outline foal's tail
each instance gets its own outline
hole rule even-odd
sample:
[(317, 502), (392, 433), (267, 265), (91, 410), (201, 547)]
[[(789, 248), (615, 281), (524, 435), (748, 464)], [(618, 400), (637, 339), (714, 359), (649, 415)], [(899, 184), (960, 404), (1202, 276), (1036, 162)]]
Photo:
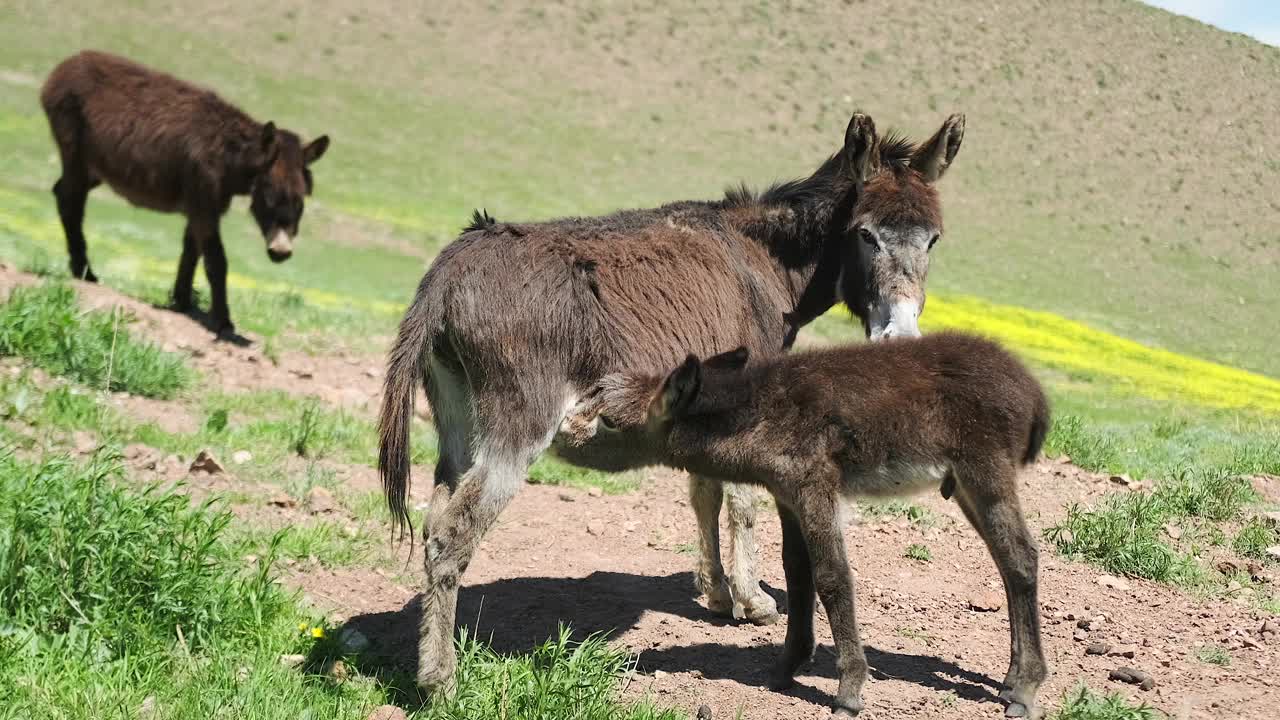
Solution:
[(406, 529), (412, 534), (412, 524), (406, 505), (410, 479), (410, 431), (418, 380), (424, 379), (434, 339), (443, 330), (444, 302), (428, 293), (433, 273), (428, 272), (420, 284), (414, 300), (403, 317), (396, 340), (389, 354), (379, 425), (379, 469), (388, 508), (392, 516), (393, 525), (402, 538)]
[(1051, 414), (1048, 401), (1042, 389), (1037, 387), (1036, 402), (1033, 412), (1033, 417), (1027, 447), (1022, 460), (1024, 464), (1031, 464), (1035, 462), (1042, 448), (1051, 425)]

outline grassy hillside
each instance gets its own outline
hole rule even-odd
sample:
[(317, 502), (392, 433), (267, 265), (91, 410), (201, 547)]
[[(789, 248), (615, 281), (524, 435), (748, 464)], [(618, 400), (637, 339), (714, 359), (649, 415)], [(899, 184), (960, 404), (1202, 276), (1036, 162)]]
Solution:
[[(644, 3), (497, 3), (404, 11), (386, 2), (357, 9), (345, 3), (226, 3), (215, 11), (144, 1), (104, 4), (17, 1), (0, 10), (0, 145), (6, 149), (0, 200), (8, 214), (56, 224), (47, 190), (58, 170), (34, 94), (55, 61), (85, 45), (117, 50), (211, 85), (252, 112), (310, 134), (329, 132), (336, 143), (317, 171), (319, 212), (309, 213), (301, 252), (289, 266), (269, 269), (242, 212), (228, 226), (233, 268), (282, 281), (356, 292), (376, 301), (403, 302), (431, 249), (452, 236), (472, 206), (484, 205), (501, 218), (583, 214), (686, 197), (714, 197), (731, 180), (758, 182), (805, 172), (836, 147), (851, 109), (866, 109), (883, 125), (926, 134), (952, 110), (969, 114), (965, 146), (944, 187), (949, 233), (939, 250), (931, 288), (1063, 314), (1133, 339), (1280, 376), (1263, 323), (1280, 309), (1274, 286), (1280, 275), (1280, 148), (1274, 88), (1280, 77), (1280, 51), (1134, 2), (1009, 2), (968, 8), (885, 1), (805, 3), (687, 3), (675, 8)], [(111, 268), (104, 233), (137, 234), (165, 271), (176, 261), (178, 221), (133, 212), (100, 191), (89, 206), (91, 249), (99, 266)], [(332, 267), (338, 245), (353, 262)]]

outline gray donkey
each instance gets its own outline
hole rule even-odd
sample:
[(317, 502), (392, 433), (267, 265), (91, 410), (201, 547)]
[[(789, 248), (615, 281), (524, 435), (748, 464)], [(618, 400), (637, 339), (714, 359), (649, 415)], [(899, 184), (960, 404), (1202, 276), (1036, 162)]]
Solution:
[(789, 610), (785, 646), (770, 683), (777, 690), (791, 685), (795, 671), (814, 654), (815, 589), (827, 611), (837, 652), (840, 683), (833, 705), (837, 715), (859, 713), (867, 666), (855, 619), (854, 592), (839, 516), (843, 496), (896, 496), (934, 490), (955, 500), (986, 543), (1004, 582), (1011, 627), (1011, 663), (1004, 681), (1008, 716), (1041, 716), (1034, 697), (1047, 672), (1041, 645), (1037, 583), (1038, 548), (1024, 521), (1016, 493), (1018, 468), (1035, 460), (1049, 427), (1049, 406), (1040, 385), (1018, 361), (994, 343), (968, 335), (941, 333), (919, 338), (790, 354), (747, 367), (746, 348), (700, 361), (693, 354), (670, 374), (626, 373), (606, 375), (571, 414), (557, 442), (611, 455), (621, 465), (665, 464), (707, 477), (728, 477), (766, 487), (774, 497), (783, 530), (783, 559)]
[[(660, 371), (691, 352), (709, 355), (743, 345), (762, 358), (780, 353), (792, 345), (799, 328), (830, 309), (841, 296), (872, 338), (919, 334), (915, 320), (924, 306), (928, 253), (941, 232), (941, 208), (934, 184), (954, 160), (963, 136), (963, 116), (953, 115), (921, 146), (891, 136), (881, 140), (870, 117), (855, 113), (848, 126), (843, 147), (808, 178), (776, 185), (757, 195), (739, 188), (716, 202), (679, 202), (653, 209), (535, 223), (498, 223), (483, 213), (433, 261), (403, 319), (388, 362), (380, 421), (380, 470), (390, 511), (402, 529), (409, 523), (406, 506), (410, 472), (409, 430), (417, 384), (424, 383), (441, 442), (424, 534), (426, 550), (418, 683), (430, 691), (450, 683), (456, 663), (452, 640), (459, 581), (483, 535), (523, 483), (529, 464), (550, 445), (566, 414), (599, 378), (625, 367)], [(695, 473), (689, 485), (702, 543), (696, 579), (712, 611), (766, 623), (778, 619), (776, 605), (756, 581), (753, 494)], [(718, 522), (723, 487), (727, 488), (733, 561), (731, 578), (726, 582), (720, 556)], [(605, 457), (591, 466), (613, 470)]]

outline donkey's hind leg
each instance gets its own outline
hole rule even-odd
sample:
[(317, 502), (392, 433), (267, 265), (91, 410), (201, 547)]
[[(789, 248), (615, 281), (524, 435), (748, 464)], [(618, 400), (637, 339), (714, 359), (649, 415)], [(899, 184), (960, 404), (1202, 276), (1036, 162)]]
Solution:
[(757, 625), (773, 624), (780, 619), (775, 600), (763, 590), (758, 579), (756, 564), (758, 551), (754, 534), (757, 517), (756, 499), (760, 496), (754, 486), (736, 483), (725, 483), (724, 491), (728, 513), (728, 527), (732, 560), (729, 578), (729, 584), (734, 600), (733, 614), (735, 618), (744, 618)]
[(55, 197), (59, 216), (63, 226), (69, 255), (69, 270), (74, 277), (90, 282), (97, 282), (97, 278), (90, 268), (83, 228), (83, 222), (88, 193), (98, 183), (91, 176), (83, 146), (83, 127), (77, 110), (59, 108), (49, 113), (49, 121), (62, 163), (62, 174), (51, 190)]
[[(451, 684), (456, 666), (453, 637), (459, 583), (481, 539), (522, 485), (531, 461), (548, 446), (560, 418), (550, 404), (539, 412), (533, 411), (523, 397), (477, 399), (474, 407), (491, 409), (501, 419), (477, 417), (473, 464), (460, 477), (443, 510), (431, 509), (425, 546), (426, 585), (422, 602), (422, 618), (419, 651), (418, 685), (429, 692), (444, 690)], [(437, 491), (436, 500), (447, 493)]]
[(1042, 647), (1038, 595), (1038, 549), (1033, 536), (1026, 525), (1016, 495), (1016, 470), (1010, 465), (997, 468), (987, 468), (959, 479), (956, 497), (964, 513), (986, 543), (1003, 580), (1010, 620), (1011, 642), (1010, 668), (1003, 682), (1007, 689), (1000, 696), (1009, 703), (1006, 716), (1040, 718), (1044, 712), (1036, 706), (1035, 696), (1047, 673)]

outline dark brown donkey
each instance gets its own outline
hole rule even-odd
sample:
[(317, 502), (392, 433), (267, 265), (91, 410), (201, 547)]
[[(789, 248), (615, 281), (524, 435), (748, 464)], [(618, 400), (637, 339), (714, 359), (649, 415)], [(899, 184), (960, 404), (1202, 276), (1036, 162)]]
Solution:
[(1034, 695), (1046, 676), (1037, 597), (1038, 548), (1024, 521), (1016, 493), (1018, 468), (1036, 459), (1049, 426), (1049, 406), (1040, 385), (1018, 361), (994, 343), (968, 335), (941, 332), (930, 336), (791, 354), (748, 366), (745, 348), (700, 362), (694, 355), (670, 374), (622, 374), (606, 376), (575, 412), (576, 443), (594, 433), (609, 436), (619, 463), (659, 463), (709, 477), (728, 477), (766, 487), (775, 498), (783, 530), (783, 557), (789, 609), (785, 647), (770, 684), (780, 689), (789, 686), (797, 669), (812, 657), (815, 645), (813, 622), (815, 588), (827, 612), (836, 648), (840, 684), (833, 704), (837, 714), (858, 714), (867, 666), (856, 623), (852, 579), (845, 552), (840, 515), (843, 498), (853, 496), (895, 496), (939, 489), (944, 499), (953, 497), (986, 543), (1004, 583), (1011, 625), (1011, 662), (1005, 681), (1009, 716), (1038, 716)]
[(330, 143), (325, 135), (304, 146), (297, 135), (268, 122), (262, 125), (212, 92), (118, 56), (86, 50), (60, 63), (45, 81), (40, 97), (62, 160), (62, 174), (53, 189), (66, 237), (73, 276), (96, 283), (87, 255), (83, 224), (87, 193), (103, 181), (131, 204), (160, 212), (185, 214), (188, 221), (172, 299), (177, 310), (188, 311), (193, 306), (192, 286), (196, 263), (202, 257), (212, 296), (210, 325), (215, 332), (234, 332), (226, 297), (227, 260), (218, 228), (233, 196), (251, 194), (251, 212), (266, 240), (268, 256), (277, 263), (289, 259), (303, 210), (304, 198), (313, 189), (309, 165), (321, 157)]
[[(881, 142), (869, 117), (856, 113), (847, 128), (844, 146), (809, 178), (774, 186), (760, 195), (735, 190), (718, 202), (679, 202), (658, 208), (538, 223), (497, 223), (483, 214), (433, 262), (403, 320), (389, 359), (380, 424), (380, 469), (390, 510), (399, 523), (407, 523), (410, 422), (417, 384), (424, 383), (441, 442), (426, 526), (426, 572), (418, 681), (433, 690), (451, 680), (456, 661), (452, 641), (459, 580), (483, 535), (524, 482), (529, 464), (550, 445), (569, 409), (603, 375), (626, 367), (662, 371), (692, 351), (708, 355), (744, 345), (762, 358), (781, 352), (793, 342), (797, 329), (837, 303), (838, 284), (871, 336), (915, 333), (914, 313), (900, 310), (913, 301), (923, 304), (927, 251), (941, 229), (938, 197), (932, 184), (953, 160), (962, 138), (963, 117), (953, 116), (920, 148), (900, 139)], [(727, 486), (734, 563), (728, 584), (721, 566), (718, 527), (722, 482), (694, 475), (690, 488), (702, 540), (697, 582), (713, 610), (768, 623), (778, 618), (775, 603), (759, 586), (754, 569), (754, 498)], [(609, 470), (610, 460), (586, 447), (565, 455), (568, 461)]]

